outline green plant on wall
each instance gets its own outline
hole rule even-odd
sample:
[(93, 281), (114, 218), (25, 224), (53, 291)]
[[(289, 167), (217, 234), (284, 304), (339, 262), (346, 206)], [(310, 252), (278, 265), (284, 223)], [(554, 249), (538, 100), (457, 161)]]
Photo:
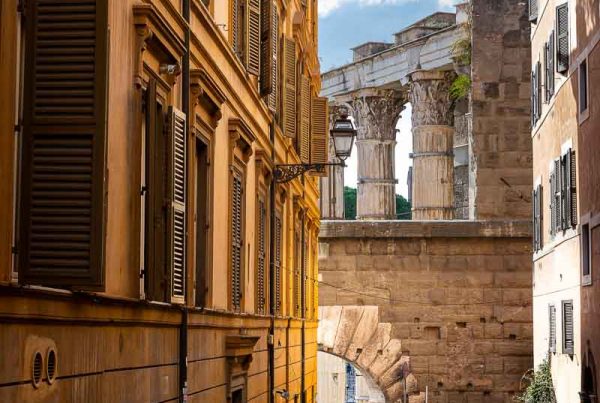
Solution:
[(452, 49), (452, 58), (454, 62), (462, 66), (467, 66), (471, 64), (471, 41), (470, 36), (466, 38), (459, 39), (453, 44)]
[(535, 371), (532, 369), (527, 372), (523, 377), (523, 379), (528, 385), (522, 395), (517, 397), (518, 401), (526, 403), (556, 403), (556, 399), (552, 379), (550, 363), (548, 359), (545, 359), (538, 367)]
[(471, 80), (469, 76), (465, 74), (460, 74), (462, 75), (458, 75), (451, 85), (449, 90), (451, 98), (455, 100), (459, 100), (467, 97), (470, 91), (471, 87)]

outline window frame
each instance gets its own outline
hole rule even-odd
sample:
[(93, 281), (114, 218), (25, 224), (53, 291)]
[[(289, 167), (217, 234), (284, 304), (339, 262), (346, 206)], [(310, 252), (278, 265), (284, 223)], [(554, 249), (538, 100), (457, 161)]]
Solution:
[[(579, 124), (581, 124), (589, 118), (590, 112), (590, 97), (589, 90), (590, 92), (589, 79), (589, 70), (588, 57), (586, 56), (580, 63), (578, 67), (578, 88), (577, 105), (579, 120)], [(585, 70), (585, 82), (582, 81), (582, 76)], [(585, 99), (582, 98), (582, 91), (586, 92), (585, 93)], [(585, 104), (585, 108), (581, 109), (583, 104)], [(585, 67), (584, 71), (581, 67)]]

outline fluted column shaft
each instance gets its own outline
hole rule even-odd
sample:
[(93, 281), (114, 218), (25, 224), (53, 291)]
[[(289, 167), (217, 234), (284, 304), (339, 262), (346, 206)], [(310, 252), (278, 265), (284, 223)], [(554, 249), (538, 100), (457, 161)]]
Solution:
[(412, 202), (413, 220), (437, 220), (453, 218), (453, 138), (454, 132), (452, 111), (449, 90), (451, 83), (451, 77), (450, 73), (434, 71), (418, 71), (411, 74), (411, 83), (410, 100), (412, 107), (413, 157), (413, 185)]
[(395, 186), (397, 182), (395, 176), (395, 147), (396, 125), (404, 103), (402, 98), (398, 92), (391, 90), (371, 90), (361, 90), (354, 96), (353, 105), (358, 132), (357, 137), (358, 168), (357, 211), (357, 219), (367, 220), (390, 219), (396, 219)]

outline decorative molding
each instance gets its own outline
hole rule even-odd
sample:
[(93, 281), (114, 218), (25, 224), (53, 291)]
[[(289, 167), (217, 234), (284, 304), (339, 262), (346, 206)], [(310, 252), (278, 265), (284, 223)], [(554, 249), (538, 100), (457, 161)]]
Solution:
[(260, 337), (259, 336), (237, 335), (227, 335), (225, 343), (226, 345), (225, 354), (231, 366), (239, 366), (243, 371), (247, 371), (253, 359), (253, 351), (256, 344)]
[(218, 122), (222, 117), (221, 108), (222, 104), (228, 99), (225, 94), (203, 68), (193, 69), (190, 72), (190, 91), (192, 98), (193, 106), (200, 105), (204, 106), (215, 121), (213, 122), (215, 127)]
[(271, 183), (273, 176), (274, 165), (272, 160), (267, 152), (262, 149), (258, 149), (255, 154), (255, 160), (257, 172), (263, 176), (267, 185)]
[(230, 118), (229, 123), (230, 145), (231, 149), (238, 148), (241, 150), (246, 163), (252, 154), (253, 153), (252, 146), (256, 138), (248, 126), (240, 118)]
[[(137, 38), (138, 55), (137, 70), (135, 76), (135, 83), (138, 87), (142, 87), (143, 59), (143, 53), (150, 47), (154, 47), (158, 49), (157, 55), (163, 54), (165, 56), (161, 62), (167, 64), (171, 64), (175, 65), (174, 70), (177, 76), (181, 71), (181, 58), (185, 52), (185, 44), (183, 39), (160, 13), (153, 4), (147, 3), (133, 5), (134, 24), (136, 28)], [(177, 19), (179, 29), (183, 32), (188, 28)]]
[(453, 104), (450, 98), (450, 88), (452, 80), (455, 75), (453, 72), (431, 71), (423, 71), (419, 70), (414, 72), (410, 75), (410, 102), (412, 106), (412, 124), (413, 128), (426, 125), (454, 126)]
[(356, 116), (354, 116), (357, 124), (357, 140), (368, 139), (395, 140), (396, 136), (396, 125), (404, 106), (406, 99), (401, 92), (394, 90), (377, 90), (370, 89), (359, 91), (353, 95), (352, 105)]

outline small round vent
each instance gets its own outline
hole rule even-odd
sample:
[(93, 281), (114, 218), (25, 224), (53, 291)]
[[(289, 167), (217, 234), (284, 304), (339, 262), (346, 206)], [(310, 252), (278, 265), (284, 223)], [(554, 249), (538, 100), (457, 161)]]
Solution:
[(46, 367), (47, 383), (52, 384), (56, 378), (57, 362), (57, 356), (56, 351), (52, 348), (50, 348), (47, 353), (46, 362)]
[(33, 359), (32, 372), (32, 381), (33, 385), (36, 389), (40, 385), (42, 378), (43, 364), (43, 360), (42, 355), (40, 352), (35, 352)]

